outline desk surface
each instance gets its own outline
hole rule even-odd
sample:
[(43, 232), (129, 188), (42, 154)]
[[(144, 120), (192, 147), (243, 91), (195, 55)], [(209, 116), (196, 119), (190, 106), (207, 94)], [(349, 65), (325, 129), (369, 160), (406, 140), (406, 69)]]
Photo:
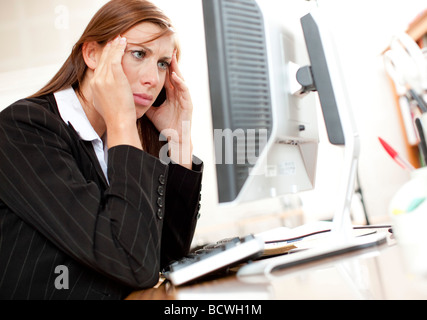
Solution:
[(149, 299), (176, 300), (225, 300), (229, 299), (242, 300), (248, 299), (259, 300), (314, 299), (427, 299), (427, 279), (420, 279), (410, 274), (406, 271), (400, 248), (390, 235), (386, 244), (341, 255), (275, 272), (269, 278), (263, 277), (254, 278), (244, 281), (232, 275), (191, 285), (174, 287), (166, 281), (156, 288), (135, 292), (129, 296), (129, 299), (145, 300)]

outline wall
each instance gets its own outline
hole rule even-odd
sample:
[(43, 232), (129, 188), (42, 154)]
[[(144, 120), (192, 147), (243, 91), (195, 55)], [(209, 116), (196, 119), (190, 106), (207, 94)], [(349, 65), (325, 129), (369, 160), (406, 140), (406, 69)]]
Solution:
[[(393, 144), (396, 149), (403, 150), (404, 141), (398, 125), (394, 103), (383, 68), (380, 53), (387, 45), (394, 32), (404, 30), (411, 19), (425, 7), (425, 0), (388, 1), (384, 0), (369, 1), (319, 0), (318, 5), (328, 16), (335, 29), (345, 72), (351, 75), (349, 79), (350, 93), (362, 140), (362, 150), (360, 162), (360, 176), (369, 215), (379, 219), (386, 214), (388, 202), (394, 193), (408, 178), (407, 173), (399, 169), (386, 155), (378, 144), (377, 136), (381, 136)], [(96, 10), (107, 1), (57, 0), (18, 0), (8, 1), (0, 0), (0, 35), (3, 40), (0, 52), (0, 110), (16, 100), (34, 92), (50, 79), (68, 55), (73, 45)], [(202, 198), (202, 214), (199, 231), (206, 227), (229, 222), (242, 217), (281, 210), (281, 203), (278, 199), (262, 201), (237, 208), (220, 208), (217, 204), (213, 148), (211, 133), (209, 96), (201, 0), (153, 0), (171, 17), (180, 36), (182, 51), (181, 68), (191, 92), (195, 108), (193, 134), (195, 153), (203, 159), (205, 164)], [(319, 117), (320, 140), (317, 184), (315, 190), (301, 194), (307, 221), (331, 216), (334, 208), (334, 199), (339, 183), (342, 151), (328, 144), (322, 120)], [(285, 10), (288, 4), (295, 10), (307, 8), (310, 4), (303, 0), (280, 0), (277, 7)]]

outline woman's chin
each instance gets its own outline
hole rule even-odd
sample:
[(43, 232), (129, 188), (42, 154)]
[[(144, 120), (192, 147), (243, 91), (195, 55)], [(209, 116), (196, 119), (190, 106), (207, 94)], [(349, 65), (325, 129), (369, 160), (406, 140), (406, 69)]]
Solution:
[(150, 109), (150, 107), (143, 106), (145, 107), (139, 106), (137, 104), (136, 109), (136, 115), (137, 119), (139, 119), (144, 116), (148, 109)]

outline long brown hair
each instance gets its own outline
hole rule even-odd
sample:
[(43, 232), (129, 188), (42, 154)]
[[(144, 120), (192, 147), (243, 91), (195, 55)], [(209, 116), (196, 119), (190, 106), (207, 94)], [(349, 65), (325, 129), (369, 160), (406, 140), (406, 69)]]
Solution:
[[(56, 92), (71, 86), (84, 99), (81, 88), (87, 69), (83, 56), (82, 50), (84, 43), (94, 41), (101, 45), (104, 45), (119, 35), (124, 33), (133, 27), (143, 22), (150, 22), (159, 26), (163, 31), (154, 36), (150, 41), (154, 40), (168, 34), (173, 33), (172, 25), (169, 19), (160, 9), (150, 2), (145, 0), (111, 0), (104, 5), (94, 16), (88, 25), (80, 38), (74, 46), (70, 55), (58, 72), (46, 85), (31, 97), (38, 97)], [(145, 115), (137, 121), (139, 133), (144, 150), (154, 156), (158, 156), (162, 144), (159, 140), (159, 133), (151, 122)], [(177, 59), (179, 56), (179, 47), (177, 44)]]

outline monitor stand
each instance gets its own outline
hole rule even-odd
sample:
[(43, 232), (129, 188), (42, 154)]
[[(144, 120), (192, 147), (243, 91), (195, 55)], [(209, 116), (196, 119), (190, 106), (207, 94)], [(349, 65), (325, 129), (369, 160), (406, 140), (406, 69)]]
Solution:
[(358, 136), (357, 135), (352, 139), (346, 140), (345, 150), (344, 173), (342, 180), (342, 194), (339, 195), (338, 207), (334, 215), (331, 231), (321, 245), (302, 251), (262, 260), (250, 263), (240, 268), (237, 274), (238, 277), (255, 276), (263, 275), (268, 277), (271, 272), (298, 265), (331, 257), (345, 253), (367, 248), (381, 244), (386, 242), (386, 233), (377, 233), (356, 237), (354, 235), (350, 217), (350, 209), (351, 201), (354, 190), (354, 186), (357, 169)]
[(340, 190), (341, 194), (337, 196), (337, 206), (334, 216), (331, 230), (326, 239), (320, 246), (311, 248), (306, 250), (285, 255), (262, 260), (250, 263), (240, 268), (237, 274), (238, 277), (257, 275), (267, 275), (271, 272), (293, 266), (353, 251), (362, 249), (381, 244), (386, 242), (386, 234), (382, 233), (378, 233), (357, 237), (354, 236), (350, 215), (351, 202), (354, 192), (357, 170), (358, 158), (360, 147), (359, 136), (353, 121), (349, 108), (341, 108), (340, 119), (347, 118), (347, 121), (343, 121), (343, 131), (345, 138), (343, 171)]
[(352, 196), (354, 192), (355, 178), (357, 169), (359, 142), (358, 134), (351, 137), (353, 138), (346, 139), (343, 175), (340, 189), (342, 192), (338, 198), (338, 206), (334, 215), (331, 231), (321, 245), (302, 251), (262, 260), (250, 263), (240, 268), (237, 274), (238, 277), (242, 277), (256, 275), (263, 275), (268, 276), (271, 272), (298, 265), (366, 248), (382, 244), (386, 242), (386, 233), (377, 233), (356, 237), (354, 235), (350, 217), (350, 208)]

